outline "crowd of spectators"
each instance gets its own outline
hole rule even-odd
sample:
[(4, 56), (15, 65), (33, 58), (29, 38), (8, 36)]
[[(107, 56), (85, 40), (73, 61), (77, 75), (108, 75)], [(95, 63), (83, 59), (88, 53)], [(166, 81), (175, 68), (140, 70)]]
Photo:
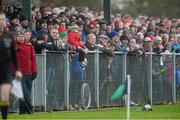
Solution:
[(62, 6), (60, 7), (48, 7), (50, 6), (43, 7), (33, 6), (31, 10), (31, 22), (27, 17), (23, 15), (23, 10), (22, 5), (13, 6), (3, 5), (0, 9), (5, 12), (7, 17), (6, 24), (6, 29), (10, 31), (16, 40), (18, 32), (24, 32), (25, 40), (30, 42), (34, 47), (36, 53), (40, 54), (44, 48), (50, 51), (63, 51), (68, 49), (74, 51), (80, 52), (79, 61), (83, 67), (87, 64), (86, 55), (88, 52), (93, 50), (98, 49), (106, 54), (112, 58), (114, 51), (117, 51), (125, 53), (129, 53), (142, 54), (145, 52), (149, 52), (151, 51), (158, 54), (163, 53), (172, 53), (174, 50), (176, 53), (180, 53), (180, 19), (175, 18), (170, 20), (168, 17), (149, 17), (145, 15), (140, 15), (134, 18), (129, 15), (125, 15), (117, 13), (113, 15), (111, 15), (111, 19), (109, 23), (104, 19), (104, 15), (103, 11), (98, 12), (89, 10), (89, 7), (72, 7), (70, 8)]
[[(152, 47), (153, 52), (157, 53), (161, 53), (163, 52), (168, 53), (174, 51), (178, 54), (180, 51), (180, 19), (171, 19), (171, 20), (166, 17), (162, 18), (158, 17), (150, 17), (143, 15), (134, 18), (129, 15), (123, 15), (119, 14), (111, 15), (111, 19), (110, 23), (107, 23), (103, 15), (103, 11), (97, 12), (91, 11), (86, 7), (81, 7), (77, 8), (73, 7), (69, 8), (65, 7), (41, 7), (33, 6), (31, 11), (32, 15), (32, 23), (30, 23), (28, 18), (23, 15), (23, 9), (21, 5), (15, 7), (4, 5), (2, 8), (6, 15), (8, 19), (6, 24), (8, 30), (12, 32), (15, 37), (17, 32), (22, 31), (24, 32), (25, 38), (26, 40), (31, 42), (35, 49), (36, 53), (41, 53), (41, 50), (45, 48), (49, 50), (54, 50), (75, 49), (81, 49), (85, 53), (87, 53), (87, 50), (94, 50), (93, 46), (98, 48), (105, 47), (112, 50), (116, 51), (127, 52), (149, 52)], [(34, 29), (30, 28), (30, 24), (32, 24), (33, 28)], [(93, 41), (93, 35), (95, 38)], [(103, 38), (103, 40), (100, 39)]]

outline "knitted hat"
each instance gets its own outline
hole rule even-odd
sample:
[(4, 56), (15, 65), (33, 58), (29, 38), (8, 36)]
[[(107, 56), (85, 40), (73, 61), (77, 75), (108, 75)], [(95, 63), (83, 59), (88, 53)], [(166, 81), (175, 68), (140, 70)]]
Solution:
[(150, 37), (145, 37), (144, 42), (152, 42), (152, 41)]
[(68, 33), (66, 32), (61, 32), (59, 35), (59, 36), (62, 40), (62, 38), (67, 38), (68, 37)]
[(156, 37), (155, 38), (156, 41), (161, 41), (162, 43), (162, 38), (158, 36)]
[(38, 33), (39, 36), (42, 36), (48, 34), (48, 30), (44, 29), (41, 29)]
[(24, 32), (22, 31), (20, 31), (16, 33), (16, 36), (24, 36)]
[(71, 31), (79, 29), (79, 26), (77, 24), (73, 23), (69, 28)]
[(111, 39), (112, 38), (116, 36), (119, 36), (118, 32), (114, 31), (113, 30), (110, 34)]

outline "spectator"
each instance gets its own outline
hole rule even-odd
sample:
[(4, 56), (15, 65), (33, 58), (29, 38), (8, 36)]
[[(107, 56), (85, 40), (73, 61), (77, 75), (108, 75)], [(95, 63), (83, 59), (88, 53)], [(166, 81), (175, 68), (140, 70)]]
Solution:
[(157, 36), (155, 39), (153, 50), (153, 52), (158, 53), (158, 54), (162, 53), (164, 48), (162, 44), (162, 40), (161, 37)]
[(32, 86), (32, 82), (37, 76), (37, 63), (35, 54), (33, 46), (29, 42), (25, 41), (25, 37), (23, 32), (21, 31), (17, 33), (17, 37), (16, 44), (18, 48), (18, 59), (20, 66), (20, 70), (22, 71), (23, 75), (22, 82), (22, 86), (24, 98), (24, 100), (20, 100), (19, 107), (19, 113), (22, 114), (29, 113), (30, 115), (33, 111), (33, 108), (31, 102), (31, 96)]
[(11, 19), (10, 24), (10, 31), (14, 31), (15, 30), (15, 26), (18, 24), (20, 24), (19, 21), (19, 15), (14, 13), (11, 15), (11, 17), (10, 21)]
[(53, 22), (53, 28), (58, 30), (58, 32), (60, 28), (60, 24), (58, 19), (54, 19)]
[(114, 42), (115, 46), (115, 51), (119, 51), (119, 47), (120, 48), (122, 44), (120, 40), (118, 32), (114, 31), (113, 30), (110, 34), (110, 37), (113, 42)]
[(165, 43), (169, 41), (169, 37), (168, 34), (163, 34), (162, 39), (162, 44), (165, 45)]
[(59, 40), (59, 34), (58, 30), (54, 29), (51, 29), (50, 32), (50, 36), (48, 38), (48, 42), (51, 42), (49, 43), (57, 45), (57, 41)]
[(39, 19), (41, 20), (37, 21), (36, 26), (36, 30), (38, 34), (40, 30), (47, 30), (47, 21), (44, 19)]
[(164, 46), (164, 52), (162, 53), (167, 53), (165, 54), (170, 53), (171, 53), (172, 48), (172, 44), (170, 42), (166, 42)]
[(177, 37), (177, 41), (173, 43), (172, 48), (176, 53), (180, 53), (180, 34), (178, 34)]
[(120, 51), (124, 52), (124, 53), (129, 51), (128, 43), (129, 41), (128, 42), (129, 39), (127, 35), (122, 35), (120, 38), (122, 44), (121, 45), (118, 49), (118, 51)]
[(60, 39), (59, 44), (60, 45), (62, 50), (73, 50), (72, 44), (71, 46), (68, 42), (67, 44), (68, 40), (68, 33), (66, 32), (61, 32), (59, 35)]
[(96, 36), (93, 34), (89, 34), (87, 37), (87, 42), (86, 40), (85, 46), (86, 46), (88, 50), (94, 51), (96, 48)]
[(177, 91), (177, 95), (180, 95), (180, 58), (177, 59), (176, 70), (176, 85)]
[(88, 49), (86, 48), (82, 42), (82, 41), (80, 37), (79, 27), (75, 24), (73, 24), (70, 28), (69, 36), (68, 39), (68, 43), (70, 43), (79, 53), (79, 61), (83, 68), (84, 67), (87, 65), (87, 59), (85, 58), (85, 54), (87, 54)]
[(39, 33), (39, 35), (35, 41), (33, 42), (32, 43), (35, 49), (36, 54), (41, 54), (44, 49), (50, 50), (54, 50), (54, 48), (51, 42), (48, 42), (49, 35), (48, 34), (48, 30), (40, 30)]
[(110, 38), (104, 35), (99, 35), (97, 43), (96, 47), (97, 46), (98, 49), (99, 47), (99, 50), (103, 52), (105, 54), (111, 57), (113, 57), (114, 53), (113, 51), (115, 50), (113, 49), (114, 50), (110, 49), (108, 43), (109, 39)]
[(137, 50), (138, 48), (138, 46), (136, 44), (136, 40), (133, 38), (131, 38), (128, 45), (129, 47), (129, 52), (133, 52)]
[(21, 15), (19, 19), (19, 21), (22, 26), (23, 30), (25, 30), (29, 29), (29, 22), (28, 18), (27, 18), (23, 15)]
[(46, 29), (50, 30), (49, 31), (54, 28), (54, 24), (52, 19), (49, 19), (47, 22), (47, 28), (45, 26), (44, 29)]
[(152, 40), (148, 37), (147, 36), (144, 40), (144, 44), (143, 47), (146, 53), (147, 52), (151, 52), (152, 48), (153, 48), (153, 44)]
[(30, 30), (26, 30), (24, 33), (25, 39), (26, 41), (30, 42), (30, 40), (32, 36), (32, 32)]

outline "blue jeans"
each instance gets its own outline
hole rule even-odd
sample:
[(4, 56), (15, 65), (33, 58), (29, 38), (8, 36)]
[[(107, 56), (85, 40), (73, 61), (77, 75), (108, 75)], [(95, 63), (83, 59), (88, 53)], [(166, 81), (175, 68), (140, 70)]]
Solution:
[(33, 83), (32, 79), (32, 75), (23, 75), (22, 82), (21, 81), (22, 85), (22, 86), (24, 98), (23, 100), (20, 100), (19, 106), (20, 114), (27, 113), (32, 113), (33, 109), (31, 102), (32, 100), (31, 96), (32, 86), (32, 81)]

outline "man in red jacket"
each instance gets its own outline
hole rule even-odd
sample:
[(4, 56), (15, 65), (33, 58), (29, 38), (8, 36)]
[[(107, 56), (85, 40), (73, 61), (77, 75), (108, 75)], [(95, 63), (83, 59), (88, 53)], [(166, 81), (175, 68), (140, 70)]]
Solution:
[(24, 97), (24, 100), (20, 100), (19, 109), (20, 114), (28, 113), (32, 113), (31, 95), (32, 87), (32, 81), (36, 78), (37, 74), (37, 65), (36, 56), (32, 44), (25, 40), (25, 38), (24, 33), (20, 31), (20, 32), (17, 33), (16, 40), (16, 44), (18, 48), (18, 52), (17, 55), (19, 63), (19, 66), (21, 71), (23, 75), (22, 81), (22, 85)]
[(79, 32), (79, 27), (75, 24), (70, 27), (70, 31), (68, 35), (69, 36), (68, 39), (68, 43), (70, 43), (79, 53), (79, 62), (83, 68), (84, 67), (87, 65), (87, 61), (85, 57), (85, 54), (87, 54), (88, 50), (84, 45), (81, 39), (80, 30)]

